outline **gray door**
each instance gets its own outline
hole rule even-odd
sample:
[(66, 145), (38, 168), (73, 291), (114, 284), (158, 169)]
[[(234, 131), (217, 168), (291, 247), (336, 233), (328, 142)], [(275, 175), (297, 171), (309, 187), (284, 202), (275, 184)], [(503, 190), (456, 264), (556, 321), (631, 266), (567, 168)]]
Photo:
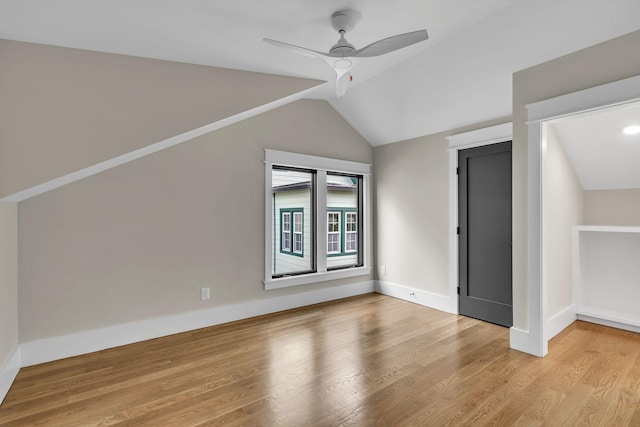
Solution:
[(459, 313), (465, 315), (508, 327), (512, 326), (512, 206), (511, 141), (458, 151), (459, 221)]

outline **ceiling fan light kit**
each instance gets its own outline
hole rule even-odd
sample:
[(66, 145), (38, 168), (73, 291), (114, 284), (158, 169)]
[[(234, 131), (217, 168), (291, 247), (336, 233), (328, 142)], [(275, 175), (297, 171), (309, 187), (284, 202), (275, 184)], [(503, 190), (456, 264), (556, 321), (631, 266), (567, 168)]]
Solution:
[(428, 39), (428, 34), (426, 30), (420, 30), (393, 36), (374, 42), (361, 49), (357, 49), (345, 39), (345, 34), (353, 29), (361, 17), (360, 12), (350, 9), (335, 12), (331, 18), (331, 25), (340, 35), (338, 42), (331, 47), (327, 53), (313, 50), (267, 38), (262, 39), (266, 42), (292, 51), (302, 55), (324, 60), (336, 73), (336, 93), (339, 98), (346, 92), (348, 85), (352, 78), (349, 72), (354, 62), (348, 58), (359, 58), (379, 56), (414, 44)]

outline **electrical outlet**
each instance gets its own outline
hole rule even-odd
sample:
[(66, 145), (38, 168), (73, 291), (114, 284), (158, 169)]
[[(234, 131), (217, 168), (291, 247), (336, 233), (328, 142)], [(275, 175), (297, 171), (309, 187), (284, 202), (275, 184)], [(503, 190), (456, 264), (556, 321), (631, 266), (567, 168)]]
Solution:
[(202, 301), (211, 299), (210, 298), (210, 288), (201, 288), (201, 299)]
[(381, 266), (380, 269), (380, 274), (382, 275), (386, 275), (386, 266)]

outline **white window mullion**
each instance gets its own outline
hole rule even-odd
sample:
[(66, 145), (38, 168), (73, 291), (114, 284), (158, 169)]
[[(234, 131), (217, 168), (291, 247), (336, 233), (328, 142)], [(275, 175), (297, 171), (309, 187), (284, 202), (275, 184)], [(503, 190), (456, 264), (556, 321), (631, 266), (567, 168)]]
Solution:
[(327, 272), (327, 259), (326, 255), (327, 251), (327, 202), (327, 175), (325, 170), (318, 170), (316, 176), (317, 180), (316, 191), (316, 202), (317, 218), (321, 220), (316, 221), (317, 227), (316, 245), (317, 263), (317, 272)]

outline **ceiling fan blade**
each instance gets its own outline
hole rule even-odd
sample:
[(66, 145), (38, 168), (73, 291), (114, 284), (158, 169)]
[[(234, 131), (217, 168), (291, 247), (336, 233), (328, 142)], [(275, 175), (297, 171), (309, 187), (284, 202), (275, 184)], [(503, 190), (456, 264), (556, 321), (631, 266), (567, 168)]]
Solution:
[(323, 59), (329, 55), (325, 53), (316, 51), (302, 47), (290, 44), (267, 38), (263, 38), (263, 41), (272, 44), (272, 45), (290, 50), (298, 54), (313, 58), (319, 58)]
[(391, 52), (414, 44), (428, 39), (428, 34), (426, 30), (419, 30), (417, 31), (401, 34), (389, 37), (375, 42), (346, 56), (361, 57), (370, 57), (377, 56)]
[(351, 76), (349, 70), (343, 69), (335, 69), (337, 75), (336, 80), (336, 97), (340, 97), (345, 94), (348, 88), (349, 84), (351, 80)]

